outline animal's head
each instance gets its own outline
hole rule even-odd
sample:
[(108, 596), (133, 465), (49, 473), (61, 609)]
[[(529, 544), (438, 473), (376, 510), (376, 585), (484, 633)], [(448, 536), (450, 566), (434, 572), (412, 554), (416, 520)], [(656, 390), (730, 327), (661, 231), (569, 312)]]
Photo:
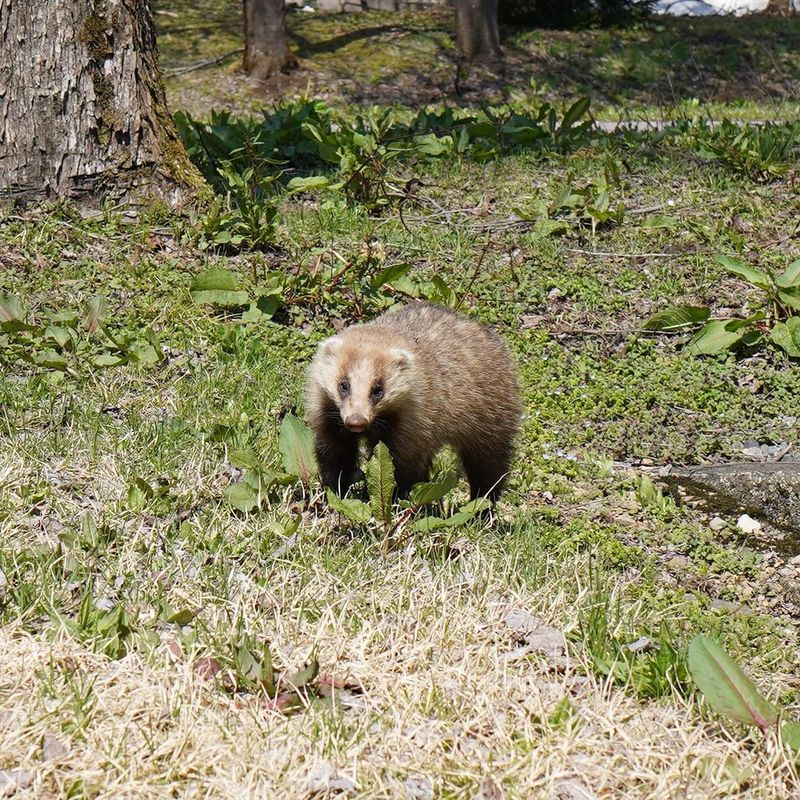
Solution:
[(381, 416), (396, 407), (411, 390), (414, 356), (411, 352), (400, 347), (374, 345), (345, 336), (335, 336), (321, 342), (312, 366), (312, 379), (335, 404), (339, 411), (344, 426), (353, 433), (363, 433)]

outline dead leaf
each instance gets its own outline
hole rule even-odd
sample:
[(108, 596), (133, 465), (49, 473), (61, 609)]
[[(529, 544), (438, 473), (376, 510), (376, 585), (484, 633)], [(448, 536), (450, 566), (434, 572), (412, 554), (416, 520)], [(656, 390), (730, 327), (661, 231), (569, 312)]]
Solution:
[[(180, 642), (175, 637), (169, 637), (164, 642), (165, 649), (169, 655), (174, 660), (181, 660), (183, 657), (183, 649)], [(195, 671), (197, 671), (196, 666), (197, 662), (195, 662)]]
[(343, 677), (327, 673), (323, 673), (318, 678), (317, 683), (320, 687), (325, 686), (335, 689), (344, 689), (347, 685), (346, 677)]
[(324, 763), (312, 771), (307, 778), (306, 783), (306, 791), (308, 796), (312, 796), (329, 792), (336, 792), (351, 793), (357, 791), (357, 785), (353, 780), (346, 776), (340, 775), (335, 767), (328, 763)]
[(193, 664), (193, 671), (201, 678), (208, 680), (214, 679), (222, 669), (217, 660), (211, 657), (203, 657), (195, 660)]
[(405, 779), (404, 784), (408, 797), (414, 800), (431, 800), (434, 796), (433, 787), (430, 780), (426, 777), (421, 775), (414, 775)]
[(55, 761), (64, 758), (68, 753), (68, 749), (56, 735), (49, 733), (45, 733), (42, 742), (42, 758), (46, 761)]
[(25, 770), (9, 769), (11, 770), (4, 769), (0, 771), (0, 793), (4, 796), (11, 796), (19, 789), (25, 789), (31, 786), (35, 777), (33, 772)]
[(562, 658), (566, 653), (566, 639), (562, 632), (546, 624), (539, 618), (522, 609), (515, 609), (508, 614), (505, 621), (518, 638), (522, 642), (533, 652), (541, 653), (551, 658)]
[(540, 327), (543, 322), (548, 318), (544, 315), (522, 315), (520, 318), (522, 329), (527, 329)]
[(556, 789), (556, 797), (560, 800), (596, 800), (596, 795), (587, 785), (580, 780), (574, 778), (565, 780), (559, 782)]
[(503, 800), (503, 795), (502, 791), (495, 781), (488, 775), (482, 779), (476, 799), (477, 800)]

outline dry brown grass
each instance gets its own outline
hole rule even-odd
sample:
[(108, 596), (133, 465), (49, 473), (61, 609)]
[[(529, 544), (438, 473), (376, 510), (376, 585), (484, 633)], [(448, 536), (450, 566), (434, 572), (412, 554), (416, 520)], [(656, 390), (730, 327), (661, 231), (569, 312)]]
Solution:
[[(229, 696), (193, 673), (189, 657), (174, 657), (163, 643), (148, 657), (135, 653), (113, 662), (51, 628), (34, 635), (12, 625), (0, 632), (1, 768), (30, 772), (31, 786), (17, 791), (16, 797), (63, 797), (80, 780), (87, 795), (98, 798), (278, 798), (311, 796), (334, 768), (347, 796), (363, 798), (439, 797), (456, 798), (788, 798), (799, 795), (800, 783), (775, 741), (744, 738), (701, 720), (696, 709), (676, 703), (642, 703), (590, 677), (580, 659), (558, 669), (543, 658), (504, 659), (515, 646), (505, 619), (510, 609), (523, 608), (562, 628), (569, 627), (571, 596), (552, 583), (535, 591), (512, 593), (477, 549), (462, 556), (462, 571), (433, 573), (410, 550), (388, 557), (361, 585), (343, 585), (340, 577), (318, 568), (300, 584), (290, 570), (266, 592), (245, 591), (231, 603), (207, 609), (211, 617), (238, 613), (255, 629), (266, 619), (275, 658), (294, 667), (315, 650), (324, 671), (345, 675), (364, 692), (347, 692), (334, 712), (317, 708), (287, 719), (265, 709), (256, 696)], [(74, 697), (89, 686), (92, 699), (83, 721)], [(41, 744), (54, 738), (59, 744), (47, 759)], [(572, 710), (559, 721), (557, 711), (568, 701)], [(179, 591), (190, 593), (189, 581)]]

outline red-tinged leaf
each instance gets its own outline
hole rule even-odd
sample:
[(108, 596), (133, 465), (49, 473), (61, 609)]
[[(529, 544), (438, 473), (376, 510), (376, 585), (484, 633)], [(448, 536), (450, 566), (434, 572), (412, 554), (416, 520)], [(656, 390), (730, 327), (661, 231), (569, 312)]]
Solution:
[(201, 678), (208, 680), (212, 680), (223, 670), (217, 660), (212, 657), (202, 657), (195, 660), (193, 664), (193, 671)]
[[(181, 660), (184, 654), (181, 644), (176, 638), (170, 637), (164, 641), (164, 648), (171, 657), (176, 660)], [(196, 664), (195, 667), (195, 672), (196, 671)]]
[(328, 686), (335, 689), (344, 689), (348, 686), (347, 679), (348, 678), (326, 673), (320, 675), (317, 681), (317, 685), (321, 687), (324, 686)]
[(262, 701), (263, 706), (268, 710), (281, 714), (287, 715), (295, 711), (301, 710), (304, 706), (302, 699), (294, 692), (286, 692), (279, 694), (275, 699), (265, 696)]
[(316, 470), (316, 463), (314, 453), (314, 441), (313, 434), (303, 421), (288, 413), (282, 421), (279, 434), (279, 446), (282, 457), (283, 465), (286, 472), (298, 476), (306, 484), (310, 483), (310, 479)]
[(86, 312), (82, 321), (83, 326), (87, 332), (92, 333), (98, 329), (100, 322), (107, 316), (107, 302), (103, 296), (97, 295), (90, 300), (86, 307)]

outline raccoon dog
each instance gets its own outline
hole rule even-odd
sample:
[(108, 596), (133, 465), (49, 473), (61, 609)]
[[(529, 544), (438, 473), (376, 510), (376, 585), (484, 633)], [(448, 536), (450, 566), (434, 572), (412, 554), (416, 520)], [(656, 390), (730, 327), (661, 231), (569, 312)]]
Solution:
[(500, 337), (488, 328), (449, 309), (422, 302), (414, 302), (393, 313), (387, 313), (366, 324), (353, 326), (321, 343), (309, 370), (307, 393), (308, 422), (315, 436), (316, 452), (323, 483), (343, 496), (357, 475), (359, 439), (366, 438), (371, 446), (383, 440), (392, 455), (399, 494), (406, 495), (413, 484), (426, 479), (434, 454), (444, 445), (451, 445), (459, 455), (468, 479), (472, 498), (486, 496), (494, 501), (500, 495), (513, 453), (513, 442), (520, 426), (521, 405), (517, 370)]

